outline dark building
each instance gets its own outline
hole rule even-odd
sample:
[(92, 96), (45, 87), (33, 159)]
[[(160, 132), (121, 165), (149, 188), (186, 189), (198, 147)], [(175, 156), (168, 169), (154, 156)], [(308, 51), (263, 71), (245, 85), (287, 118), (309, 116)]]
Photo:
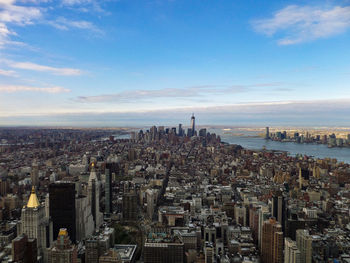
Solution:
[(123, 196), (123, 219), (126, 220), (136, 220), (137, 218), (137, 195), (133, 192), (128, 192), (130, 193), (125, 193)]
[(37, 249), (37, 240), (28, 238), (27, 235), (23, 234), (17, 237), (13, 240), (12, 241), (12, 262), (34, 263), (38, 262), (37, 261), (38, 254)]
[(144, 251), (143, 249), (144, 257), (144, 263), (161, 263), (165, 262), (170, 263), (184, 263), (184, 243), (179, 240), (179, 239), (169, 235), (165, 233), (150, 233), (144, 245)]
[(206, 129), (204, 128), (203, 128), (199, 130), (199, 136), (202, 137), (206, 137), (207, 133)]
[(276, 219), (282, 226), (283, 233), (285, 230), (286, 211), (286, 202), (284, 198), (281, 193), (277, 193), (273, 195), (272, 200), (272, 216), (276, 218)]
[(69, 233), (71, 233), (71, 239), (74, 244), (76, 241), (76, 225), (75, 188), (75, 184), (68, 182), (57, 182), (49, 185), (49, 209), (51, 218), (53, 222), (53, 235), (57, 236), (61, 228), (66, 228)]
[(108, 214), (112, 213), (112, 178), (110, 170), (107, 167), (105, 170), (105, 213)]

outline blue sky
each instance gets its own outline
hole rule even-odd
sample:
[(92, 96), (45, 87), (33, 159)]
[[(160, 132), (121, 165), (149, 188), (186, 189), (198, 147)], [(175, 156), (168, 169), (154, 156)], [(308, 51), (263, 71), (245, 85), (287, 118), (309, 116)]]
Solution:
[(243, 0), (227, 1), (153, 0), (145, 1), (121, 0), (117, 1), (71, 0), (0, 0), (0, 125), (41, 125), (114, 126), (186, 123), (194, 111), (200, 124), (210, 124), (263, 126), (282, 125), (349, 126), (350, 120), (350, 1), (263, 1)]

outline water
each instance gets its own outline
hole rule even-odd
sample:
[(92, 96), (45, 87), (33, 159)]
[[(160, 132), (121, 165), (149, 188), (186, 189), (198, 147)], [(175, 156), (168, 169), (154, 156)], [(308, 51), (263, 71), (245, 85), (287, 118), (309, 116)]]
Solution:
[[(317, 158), (334, 158), (342, 162), (350, 163), (350, 148), (339, 148), (341, 147), (328, 148), (328, 146), (323, 144), (302, 144), (291, 142), (281, 142), (269, 140), (265, 140), (264, 138), (258, 137), (258, 131), (232, 130), (226, 132), (220, 129), (208, 129), (209, 132), (214, 133), (221, 136), (222, 141), (232, 144), (236, 144), (240, 145), (244, 148), (255, 150), (260, 150), (264, 147), (269, 150), (287, 151), (290, 155), (294, 156), (298, 154), (310, 156)], [(122, 139), (126, 139), (130, 138), (130, 134), (124, 134), (122, 135), (116, 135), (116, 138)]]
[(291, 155), (295, 156), (296, 154), (300, 154), (310, 156), (317, 158), (334, 158), (338, 160), (343, 162), (350, 163), (350, 148), (342, 148), (336, 147), (332, 148), (328, 148), (328, 146), (323, 144), (302, 144), (291, 142), (281, 142), (269, 140), (264, 140), (266, 139), (260, 137), (256, 137), (257, 132), (236, 131), (234, 132), (230, 131), (231, 134), (225, 133), (221, 130), (215, 130), (215, 132), (221, 136), (222, 141), (232, 144), (236, 144), (240, 145), (244, 148), (251, 149), (261, 149), (265, 147), (270, 150), (274, 150), (287, 151)]

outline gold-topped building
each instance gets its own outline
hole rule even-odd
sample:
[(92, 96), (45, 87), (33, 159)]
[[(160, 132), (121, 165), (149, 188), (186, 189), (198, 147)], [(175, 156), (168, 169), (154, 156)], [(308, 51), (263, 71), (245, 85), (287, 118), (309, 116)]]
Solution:
[(28, 201), (27, 206), (27, 208), (36, 208), (40, 206), (40, 204), (37, 197), (35, 190), (35, 188), (33, 185), (32, 188), (31, 194)]
[[(38, 240), (37, 241), (38, 255), (43, 257), (45, 262), (46, 256), (46, 249), (50, 246), (53, 239), (52, 227), (52, 223), (46, 215), (45, 208), (39, 201), (35, 191), (35, 187), (33, 186), (30, 196), (26, 205), (22, 208), (21, 215), (21, 221), (19, 225), (19, 235), (26, 234), (29, 238)], [(46, 232), (49, 231), (49, 233)]]

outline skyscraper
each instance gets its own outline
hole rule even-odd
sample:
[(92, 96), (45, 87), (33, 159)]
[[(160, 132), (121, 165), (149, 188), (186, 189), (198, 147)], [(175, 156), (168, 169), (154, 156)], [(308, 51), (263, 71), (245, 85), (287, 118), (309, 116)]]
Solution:
[(182, 124), (179, 124), (178, 130), (178, 134), (181, 138), (183, 135), (183, 133)]
[(61, 228), (66, 228), (69, 233), (70, 233), (72, 241), (75, 242), (76, 240), (76, 216), (75, 193), (75, 183), (67, 182), (57, 182), (49, 185), (49, 206), (50, 216), (53, 222), (53, 231), (54, 235), (58, 234)]
[(275, 218), (271, 217), (270, 219), (264, 222), (262, 236), (262, 246), (261, 255), (262, 263), (283, 263), (283, 234), (281, 225), (277, 222)]
[(38, 254), (43, 255), (46, 259), (46, 248), (50, 247), (53, 238), (52, 229), (52, 224), (49, 219), (45, 215), (45, 207), (40, 204), (36, 194), (34, 186), (33, 187), (27, 204), (22, 208), (21, 217), (21, 222), (19, 228), (19, 235), (23, 234), (27, 235), (29, 239), (36, 239), (37, 241)]
[(107, 167), (105, 170), (105, 213), (109, 214), (112, 213), (112, 179), (111, 172)]
[(309, 233), (308, 230), (300, 229), (296, 231), (296, 238), (297, 246), (300, 251), (300, 253), (301, 263), (311, 263), (312, 261), (312, 237)]
[(285, 242), (284, 259), (284, 263), (301, 263), (300, 258), (300, 252), (297, 246), (296, 242), (289, 238), (285, 238)]
[(269, 139), (270, 137), (269, 131), (269, 127), (266, 127), (265, 138), (265, 139)]
[(191, 121), (191, 132), (192, 134), (190, 135), (194, 136), (195, 134), (195, 119), (194, 114), (192, 114)]
[(91, 170), (89, 179), (88, 184), (88, 194), (89, 202), (91, 206), (91, 212), (93, 217), (94, 223), (95, 228), (98, 228), (101, 224), (103, 219), (103, 215), (100, 211), (99, 205), (100, 197), (100, 182), (98, 179), (95, 169), (95, 165), (93, 162), (91, 165)]
[(283, 193), (277, 192), (279, 193), (275, 193), (272, 198), (272, 216), (276, 218), (276, 220), (282, 225), (282, 229), (284, 232), (286, 213), (286, 207), (285, 200), (282, 194)]
[(76, 263), (78, 262), (77, 257), (77, 247), (73, 244), (72, 243), (68, 235), (68, 233), (67, 229), (63, 228), (61, 228), (58, 234), (58, 237), (53, 246), (48, 251), (48, 263), (59, 263), (63, 262), (68, 263)]

